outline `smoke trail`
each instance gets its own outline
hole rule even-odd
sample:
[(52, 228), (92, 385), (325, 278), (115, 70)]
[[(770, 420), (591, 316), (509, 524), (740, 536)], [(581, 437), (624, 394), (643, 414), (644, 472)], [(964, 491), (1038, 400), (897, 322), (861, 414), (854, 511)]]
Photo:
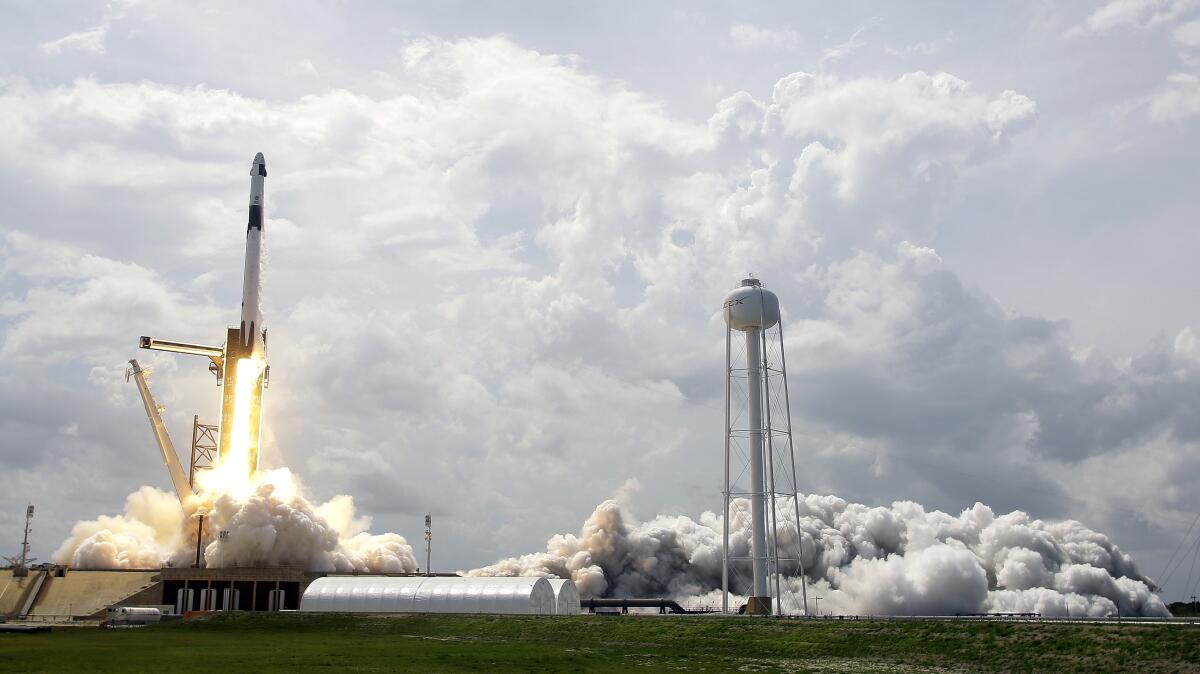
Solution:
[[(340, 495), (323, 504), (313, 505), (304, 495), (299, 481), (287, 468), (264, 473), (248, 497), (242, 499), (227, 491), (206, 492), (182, 505), (175, 496), (145, 485), (127, 498), (124, 514), (79, 522), (53, 556), (54, 561), (80, 568), (155, 568), (162, 565), (187, 566), (193, 562), (200, 511), (206, 512), (203, 559), (206, 566), (298, 566), (317, 572), (414, 572), (418, 567), (411, 548), (403, 537), (393, 533), (374, 535), (367, 533), (371, 518), (357, 516), (351, 496)], [(230, 532), (223, 538), (217, 534), (222, 531)]]
[[(1139, 573), (1131, 558), (1102, 535), (1075, 521), (1045, 522), (1018, 511), (999, 516), (979, 502), (956, 517), (909, 502), (897, 502), (887, 508), (852, 504), (833, 496), (807, 495), (799, 499), (799, 536), (803, 541), (803, 560), (811, 596), (821, 595), (821, 612), (869, 615), (947, 615), (986, 612), (1036, 612), (1047, 616), (1170, 615), (1148, 578)], [(629, 521), (615, 501), (601, 503), (584, 523), (579, 535), (561, 534), (549, 539), (545, 553), (528, 554), (468, 572), (472, 575), (537, 575), (573, 578), (584, 596), (665, 596), (684, 602), (713, 604), (720, 602), (722, 517), (707, 511), (697, 521), (685, 516), (661, 516), (640, 524)], [(750, 540), (750, 502), (741, 498), (730, 505), (730, 555), (748, 556)], [(778, 535), (781, 551), (797, 550), (796, 506), (789, 498), (780, 504)], [(799, 606), (800, 580), (795, 563), (780, 562), (786, 604)], [(738, 567), (732, 577), (733, 601), (741, 602), (748, 587), (749, 567)]]

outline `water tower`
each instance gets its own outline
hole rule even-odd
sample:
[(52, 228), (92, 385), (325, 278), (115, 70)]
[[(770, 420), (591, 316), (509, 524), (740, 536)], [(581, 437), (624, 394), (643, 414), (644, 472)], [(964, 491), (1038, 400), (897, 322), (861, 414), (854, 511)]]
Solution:
[[(726, 343), (724, 519), (722, 569), (723, 611), (727, 611), (731, 579), (747, 591), (746, 613), (754, 615), (784, 614), (785, 609), (780, 600), (780, 575), (801, 576), (803, 605), (794, 608), (807, 614), (807, 601), (803, 578), (802, 555), (794, 457), (781, 318), (778, 298), (755, 278), (747, 278), (725, 297), (723, 313), (727, 328)], [(748, 499), (751, 510), (751, 534), (748, 555), (732, 554), (730, 547), (730, 506), (734, 499)], [(796, 539), (789, 549), (781, 552), (778, 537), (781, 522), (779, 509), (790, 504)]]

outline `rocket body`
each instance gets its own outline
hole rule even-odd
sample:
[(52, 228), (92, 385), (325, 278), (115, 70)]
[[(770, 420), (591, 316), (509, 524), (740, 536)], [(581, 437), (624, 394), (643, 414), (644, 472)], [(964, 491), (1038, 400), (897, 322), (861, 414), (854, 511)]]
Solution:
[(264, 209), (264, 191), (267, 172), (263, 155), (259, 152), (252, 161), (251, 172), (249, 210), (247, 227), (242, 301), (239, 326), (228, 328), (223, 362), (221, 415), (218, 446), (221, 463), (245, 464), (248, 478), (251, 482), (258, 469), (261, 432), (262, 397), (267, 375), (266, 349), (261, 306), (262, 284), (262, 250), (265, 218)]
[(261, 290), (261, 257), (264, 232), (264, 197), (265, 179), (267, 175), (264, 157), (261, 152), (256, 154), (250, 171), (251, 179), (249, 209), (246, 239), (245, 262), (240, 324), (240, 344), (257, 357), (262, 357), (264, 349), (262, 333)]

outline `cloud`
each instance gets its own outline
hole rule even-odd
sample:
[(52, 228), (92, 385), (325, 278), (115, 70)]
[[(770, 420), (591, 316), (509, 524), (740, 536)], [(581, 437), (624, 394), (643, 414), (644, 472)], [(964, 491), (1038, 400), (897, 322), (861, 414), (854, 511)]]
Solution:
[(1173, 40), (1178, 44), (1185, 47), (1193, 48), (1200, 47), (1200, 20), (1193, 20), (1178, 26), (1172, 33)]
[[(989, 437), (1004, 445), (1025, 447), (1050, 458), (1072, 461), (1137, 444), (1165, 429), (1186, 444), (1200, 439), (1188, 412), (1200, 392), (1200, 363), (1191, 351), (1194, 335), (1186, 329), (1173, 341), (1154, 343), (1142, 354), (1124, 363), (1075, 349), (1061, 323), (1012, 314), (992, 299), (969, 289), (930, 251), (902, 242), (894, 259), (861, 253), (811, 278), (814, 301), (795, 328), (803, 336), (792, 340), (796, 376), (815, 385), (797, 404), (857, 435), (887, 438), (926, 453), (943, 443), (947, 459), (960, 452), (986, 452)], [(954, 425), (965, 430), (961, 437), (925, 435), (925, 430)], [(887, 412), (865, 417), (842, 413), (852, 408), (851, 401)]]
[(730, 27), (729, 36), (735, 48), (748, 50), (768, 48), (793, 48), (799, 45), (801, 39), (797, 31), (789, 28), (767, 28), (745, 23), (739, 23)]
[(822, 66), (826, 63), (846, 58), (868, 44), (862, 37), (868, 28), (877, 25), (881, 20), (877, 17), (866, 24), (858, 26), (846, 41), (824, 49), (821, 60)]
[[(865, 615), (946, 615), (1002, 611), (1035, 611), (1047, 616), (1110, 616), (1167, 616), (1167, 609), (1129, 557), (1104, 536), (1075, 521), (1045, 522), (1018, 511), (998, 516), (979, 502), (956, 517), (909, 501), (873, 508), (830, 496), (804, 495), (779, 499), (776, 531), (783, 578), (783, 604), (786, 612), (800, 613), (804, 600), (800, 569), (794, 562), (798, 549), (812, 596), (821, 595), (825, 613)], [(697, 521), (685, 516), (660, 516), (643, 523), (636, 522), (611, 499), (598, 505), (577, 534), (558, 534), (548, 540), (545, 551), (508, 559), (468, 572), (476, 576), (538, 575), (573, 579), (584, 596), (667, 596), (689, 605), (720, 602), (722, 585), (722, 546), (725, 524), (723, 516), (705, 511)], [(747, 499), (734, 499), (729, 506), (730, 593), (732, 606), (743, 603), (750, 588), (750, 505)]]
[(72, 33), (56, 40), (40, 43), (38, 49), (47, 56), (58, 56), (67, 51), (73, 50), (97, 54), (105, 54), (105, 41), (109, 26), (105, 24), (89, 30)]
[[(946, 72), (840, 77), (798, 72), (781, 77), (769, 92), (739, 92), (716, 102), (707, 116), (676, 115), (664, 102), (585, 67), (580, 59), (532, 51), (505, 39), (422, 39), (404, 44), (401, 60), (367, 85), (274, 99), (216, 87), (80, 78), (59, 86), (5, 79), (0, 103), (0, 184), (22, 186), (5, 194), (18, 229), (0, 244), (0, 343), (4, 358), (0, 422), (13, 439), (0, 493), (21, 494), (32, 485), (78, 492), (96, 512), (116, 510), (113, 496), (159, 476), (139, 402), (121, 373), (138, 334), (216, 343), (235, 312), (248, 160), (260, 148), (269, 160), (266, 294), (272, 365), (266, 461), (304, 467), (316, 500), (350, 492), (393, 530), (440, 506), (456, 524), (446, 557), (483, 561), (531, 548), (540, 530), (561, 530), (631, 477), (647, 487), (637, 498), (648, 508), (675, 504), (697, 513), (715, 498), (712, 419), (721, 402), (719, 298), (745, 271), (757, 271), (784, 299), (797, 428), (811, 461), (808, 480), (880, 499), (915, 498), (932, 503), (1030, 502), (1029, 511), (1061, 513), (1082, 504), (1103, 513), (1087, 483), (1107, 462), (1157, 442), (1189, 457), (1196, 383), (1190, 332), (1152, 344), (1133, 358), (1110, 358), (1076, 345), (1067, 325), (1014, 312), (960, 278), (929, 244), (935, 224), (968, 229), (975, 221), (945, 222), (944, 207), (1037, 122), (1038, 105), (1020, 92), (982, 88)], [(161, 355), (153, 385), (175, 430), (215, 416), (213, 382), (201, 362)], [(1004, 572), (1018, 586), (1039, 575), (1036, 566), (1015, 556)], [(63, 436), (59, 410), (72, 410), (79, 437)], [(62, 499), (58, 530), (83, 515)], [(120, 472), (140, 455), (145, 477)]]
[(885, 47), (885, 51), (890, 55), (897, 56), (915, 54), (925, 56), (934, 55), (942, 51), (944, 45), (953, 38), (946, 38), (945, 40), (931, 41), (921, 41), (908, 44), (901, 48)]
[(365, 532), (371, 517), (358, 517), (352, 497), (340, 494), (324, 504), (314, 505), (304, 495), (299, 481), (288, 469), (277, 469), (261, 475), (251, 494), (241, 496), (222, 489), (202, 490), (182, 504), (176, 496), (145, 485), (127, 497), (123, 514), (78, 522), (52, 557), (56, 563), (91, 569), (152, 568), (167, 565), (188, 566), (197, 547), (196, 533), (200, 526), (205, 526), (203, 564), (208, 567), (296, 566), (317, 572), (412, 573), (418, 568), (411, 548), (403, 537), (393, 533), (374, 535)]
[(1148, 104), (1148, 116), (1151, 121), (1160, 124), (1176, 123), (1200, 114), (1200, 77), (1186, 73), (1174, 73), (1168, 77), (1164, 86), (1150, 96)]
[(289, 67), (289, 74), (301, 77), (311, 77), (316, 76), (320, 73), (311, 59), (306, 58), (295, 62)]
[(1091, 35), (1103, 35), (1117, 28), (1127, 27), (1145, 29), (1178, 19), (1200, 6), (1196, 0), (1112, 0), (1091, 13), (1083, 22), (1066, 31), (1065, 36), (1072, 37)]

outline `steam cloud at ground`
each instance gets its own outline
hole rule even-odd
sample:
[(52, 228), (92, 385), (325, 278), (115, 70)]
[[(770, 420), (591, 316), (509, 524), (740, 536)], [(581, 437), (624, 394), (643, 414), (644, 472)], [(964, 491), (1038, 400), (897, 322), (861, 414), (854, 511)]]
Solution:
[[(55, 562), (87, 569), (156, 568), (162, 565), (188, 566), (194, 563), (199, 509), (205, 508), (205, 546), (202, 553), (206, 567), (256, 566), (300, 566), (313, 572), (413, 572), (418, 568), (411, 547), (402, 536), (392, 533), (373, 535), (367, 532), (371, 518), (358, 516), (351, 496), (341, 495), (316, 506), (305, 498), (298, 478), (285, 468), (264, 473), (247, 499), (224, 492), (204, 492), (184, 505), (172, 494), (145, 485), (127, 497), (123, 514), (79, 522), (53, 556)], [(220, 531), (230, 532), (224, 540), (217, 535)]]
[[(799, 519), (809, 597), (820, 596), (820, 613), (871, 615), (948, 615), (985, 612), (1035, 612), (1048, 616), (1167, 616), (1169, 612), (1130, 558), (1102, 535), (1075, 521), (1051, 522), (1033, 519), (1019, 510), (999, 516), (979, 502), (956, 517), (909, 502), (896, 502), (890, 507), (868, 507), (831, 496), (810, 495), (799, 498)], [(689, 603), (720, 604), (722, 519), (708, 511), (697, 521), (685, 516), (659, 516), (644, 523), (632, 523), (614, 500), (601, 503), (584, 523), (579, 535), (559, 534), (548, 540), (547, 551), (505, 560), (471, 571), (469, 575), (537, 575), (573, 578), (583, 596), (663, 596)], [(748, 556), (750, 541), (750, 502), (741, 498), (731, 503), (730, 556)], [(778, 506), (780, 556), (794, 557), (797, 546), (796, 510), (790, 498)], [(782, 561), (784, 606), (794, 610), (801, 605), (801, 584), (795, 564)], [(750, 577), (748, 565), (731, 572), (731, 606), (743, 604)]]
[[(1001, 515), (978, 503), (956, 517), (912, 502), (896, 502), (890, 507), (867, 507), (832, 496), (808, 495), (799, 500), (799, 520), (809, 597), (821, 596), (821, 613), (893, 615), (947, 615), (986, 612), (1036, 612), (1046, 616), (1166, 616), (1169, 612), (1131, 559), (1104, 536), (1075, 521), (1044, 522), (1019, 511)], [(319, 572), (413, 572), (418, 568), (411, 546), (398, 534), (369, 535), (370, 518), (357, 515), (351, 496), (341, 495), (316, 506), (304, 498), (299, 480), (285, 468), (266, 473), (248, 498), (206, 493), (183, 506), (174, 495), (145, 485), (127, 497), (124, 514), (79, 522), (53, 558), (77, 568), (153, 568), (160, 565), (189, 566), (194, 560), (198, 509), (206, 509), (204, 559), (206, 566), (299, 566)], [(685, 516), (658, 516), (641, 524), (631, 520), (614, 500), (599, 504), (577, 534), (557, 534), (548, 541), (547, 551), (504, 560), (468, 573), (475, 576), (541, 575), (574, 579), (582, 596), (664, 596), (688, 603), (720, 604), (722, 517), (707, 511), (697, 521)], [(740, 498), (731, 504), (731, 556), (749, 556), (750, 502)], [(780, 501), (777, 528), (782, 557), (793, 557), (797, 546), (796, 510), (790, 499)], [(800, 577), (794, 562), (781, 561), (785, 607), (796, 611), (802, 603)], [(742, 604), (751, 574), (744, 563), (731, 573), (731, 606)], [(224, 540), (215, 533), (230, 531)]]

